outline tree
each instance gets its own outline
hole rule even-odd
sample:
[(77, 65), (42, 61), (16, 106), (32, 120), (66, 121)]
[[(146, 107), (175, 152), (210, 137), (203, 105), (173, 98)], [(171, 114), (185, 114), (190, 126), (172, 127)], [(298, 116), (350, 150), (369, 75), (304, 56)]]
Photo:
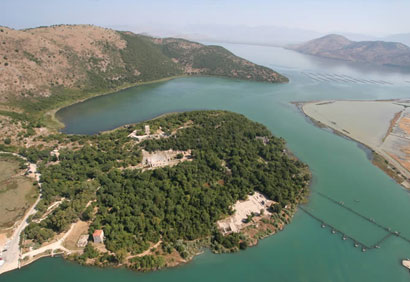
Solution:
[[(238, 249), (241, 238), (234, 234), (226, 237), (214, 230), (216, 221), (232, 213), (231, 206), (257, 190), (278, 203), (270, 208), (278, 213), (286, 203), (295, 203), (306, 185), (302, 164), (290, 159), (283, 151), (286, 145), (282, 139), (274, 137), (264, 125), (250, 121), (241, 115), (222, 111), (200, 111), (173, 115), (149, 121), (150, 128), (177, 133), (166, 138), (149, 139), (137, 144), (127, 136), (134, 130), (141, 129), (141, 124), (98, 135), (88, 136), (69, 135), (58, 142), (83, 143), (77, 149), (60, 149), (59, 163), (49, 163), (50, 158), (47, 150), (40, 148), (31, 148), (20, 151), (29, 159), (38, 162), (42, 178), (42, 199), (38, 206), (43, 213), (51, 203), (65, 196), (65, 201), (37, 226), (32, 226), (30, 237), (35, 238), (35, 232), (52, 234), (66, 230), (69, 225), (79, 219), (92, 220), (90, 231), (103, 228), (105, 235), (105, 244), (108, 250), (119, 255), (116, 259), (120, 259), (123, 252), (134, 254), (142, 252), (161, 239), (168, 247), (180, 240), (194, 240), (211, 236), (213, 244), (219, 248), (233, 250)], [(141, 149), (148, 151), (159, 150), (192, 151), (192, 160), (174, 166), (148, 170), (128, 169), (141, 155)], [(138, 260), (139, 267), (149, 266), (154, 258)], [(98, 210), (94, 216), (94, 204), (86, 208), (87, 203), (94, 200)], [(176, 247), (182, 256), (189, 255), (183, 247)], [(265, 144), (257, 138), (264, 135), (270, 141)], [(192, 124), (184, 129), (178, 129), (188, 122)], [(245, 221), (252, 221), (252, 214)], [(60, 134), (55, 139), (62, 138)], [(172, 251), (171, 247), (165, 250)]]
[(85, 258), (89, 258), (92, 259), (97, 257), (99, 255), (99, 251), (92, 246), (92, 244), (87, 244), (85, 248), (84, 247), (83, 255), (81, 255)]
[(121, 249), (117, 251), (116, 252), (115, 254), (117, 259), (120, 263), (124, 262), (124, 261), (126, 258), (128, 254), (128, 253), (125, 249)]
[(242, 251), (243, 250), (247, 249), (248, 245), (249, 244), (245, 241), (241, 241), (239, 245), (239, 247)]

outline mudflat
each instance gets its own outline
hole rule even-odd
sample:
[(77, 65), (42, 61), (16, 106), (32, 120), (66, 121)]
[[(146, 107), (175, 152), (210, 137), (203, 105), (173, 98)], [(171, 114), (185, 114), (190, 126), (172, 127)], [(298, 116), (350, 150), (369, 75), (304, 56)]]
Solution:
[(320, 125), (323, 125), (332, 129), (365, 145), (385, 159), (384, 163), (389, 169), (394, 171), (399, 178), (394, 178), (406, 188), (410, 188), (409, 182), (410, 174), (410, 113), (409, 109), (410, 105), (410, 101), (387, 101), (330, 101), (310, 102), (303, 104), (302, 109), (305, 114)]

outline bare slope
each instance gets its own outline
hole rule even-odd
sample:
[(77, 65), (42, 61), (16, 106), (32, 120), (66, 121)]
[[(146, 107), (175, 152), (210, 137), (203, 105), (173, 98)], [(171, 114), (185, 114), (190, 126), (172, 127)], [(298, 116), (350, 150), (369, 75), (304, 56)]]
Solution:
[(208, 46), (180, 39), (169, 38), (165, 39), (153, 38), (128, 32), (121, 32), (89, 25), (61, 25), (23, 30), (16, 30), (0, 26), (0, 74), (2, 78), (0, 82), (0, 103), (12, 103), (19, 105), (19, 101), (42, 101), (47, 96), (47, 104), (43, 103), (40, 109), (49, 108), (70, 96), (80, 96), (84, 93), (92, 91), (99, 92), (117, 88), (125, 85), (165, 78), (173, 76), (194, 74), (207, 75), (214, 75), (251, 80), (273, 82), (286, 82), (286, 78), (268, 68), (254, 64), (234, 55), (222, 47), (214, 46)]

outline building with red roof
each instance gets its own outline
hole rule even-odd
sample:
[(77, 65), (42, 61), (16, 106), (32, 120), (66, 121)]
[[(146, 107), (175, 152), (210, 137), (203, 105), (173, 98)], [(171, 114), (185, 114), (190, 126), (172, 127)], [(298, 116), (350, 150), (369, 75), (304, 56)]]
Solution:
[(103, 243), (104, 238), (104, 234), (103, 230), (98, 229), (94, 231), (93, 236), (94, 243)]

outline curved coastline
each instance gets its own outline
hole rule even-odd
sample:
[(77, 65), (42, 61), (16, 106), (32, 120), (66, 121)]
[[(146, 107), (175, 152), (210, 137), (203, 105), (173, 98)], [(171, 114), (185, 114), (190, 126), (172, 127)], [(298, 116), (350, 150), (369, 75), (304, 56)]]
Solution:
[[(315, 125), (320, 128), (326, 128), (331, 130), (335, 134), (347, 139), (355, 142), (367, 149), (371, 154), (371, 158), (368, 159), (376, 166), (379, 168), (404, 188), (410, 191), (410, 186), (407, 178), (404, 178), (409, 172), (396, 161), (381, 150), (376, 148), (372, 145), (353, 136), (349, 132), (345, 132), (323, 121), (316, 117), (309, 115), (304, 108), (307, 105), (323, 103), (323, 104), (336, 102), (334, 101), (327, 101), (320, 100), (316, 101), (310, 101), (292, 102), (301, 112), (308, 119)], [(392, 99), (390, 100), (376, 100), (372, 101), (364, 100), (342, 100), (345, 102), (389, 102), (402, 101), (399, 99)], [(397, 112), (391, 121), (388, 131), (384, 135), (383, 142), (392, 130), (394, 123), (398, 121)]]
[[(177, 79), (184, 78), (193, 78), (206, 77), (227, 79), (234, 80), (250, 82), (261, 83), (267, 83), (271, 84), (273, 82), (263, 81), (255, 81), (239, 79), (232, 77), (223, 76), (207, 75), (199, 74), (201, 75), (182, 75), (166, 77), (161, 79), (143, 82), (139, 82), (118, 87), (117, 88), (99, 92), (90, 92), (84, 97), (77, 100), (64, 102), (56, 107), (52, 109), (47, 111), (42, 115), (46, 122), (48, 128), (55, 131), (59, 131), (65, 127), (65, 124), (57, 117), (58, 113), (61, 109), (69, 107), (76, 104), (84, 102), (91, 99), (103, 96), (116, 94), (122, 91), (136, 87), (146, 85), (161, 83)], [(274, 82), (273, 84), (278, 84), (289, 83), (291, 82), (290, 78), (287, 78), (287, 81), (279, 82)], [(162, 114), (153, 118), (157, 118), (163, 115)]]
[(160, 83), (168, 81), (175, 79), (189, 77), (193, 77), (188, 75), (182, 75), (178, 76), (173, 76), (151, 81), (141, 82), (130, 84), (124, 85), (117, 88), (99, 92), (90, 92), (83, 98), (76, 100), (72, 101), (64, 102), (53, 109), (46, 111), (43, 116), (52, 123), (47, 125), (48, 128), (58, 131), (65, 127), (64, 123), (57, 117), (57, 112), (64, 108), (86, 101), (90, 99), (102, 96), (108, 95), (115, 94), (124, 90), (139, 86)]
[[(309, 181), (306, 181), (307, 185), (296, 196), (296, 203), (290, 203), (279, 212), (270, 212), (262, 213), (254, 216), (255, 220), (252, 220), (250, 225), (243, 225), (247, 227), (239, 230), (245, 236), (249, 236), (249, 245), (244, 246), (254, 246), (262, 239), (283, 230), (286, 224), (289, 224), (295, 213), (299, 204), (306, 201), (309, 191), (311, 175), (309, 169), (306, 165), (303, 174), (310, 174)], [(173, 267), (191, 261), (194, 257), (202, 252), (203, 248), (209, 248), (212, 246), (210, 238), (202, 238), (188, 243), (188, 245), (193, 244), (191, 255), (189, 257), (164, 267)], [(53, 251), (49, 253), (42, 253), (23, 262), (22, 266), (27, 265), (45, 256), (53, 256)], [(293, 161), (299, 160), (287, 149), (283, 150), (283, 154)], [(235, 249), (222, 249), (217, 251), (216, 253), (238, 251), (243, 248), (237, 248)], [(125, 125), (110, 131), (105, 132), (105, 134), (114, 133), (114, 131), (124, 129), (128, 125)], [(116, 264), (109, 264), (108, 267), (122, 267), (127, 265), (120, 263)], [(159, 116), (151, 120), (151, 121), (171, 115), (173, 113), (167, 113), (167, 114)], [(61, 234), (63, 239), (70, 234), (72, 227), (68, 231)], [(69, 251), (65, 256), (71, 253), (73, 254), (78, 251)], [(157, 269), (148, 269), (152, 271)], [(88, 265), (91, 263), (86, 263), (84, 264)], [(42, 248), (47, 248), (47, 245)], [(258, 214), (259, 209), (257, 211)]]

